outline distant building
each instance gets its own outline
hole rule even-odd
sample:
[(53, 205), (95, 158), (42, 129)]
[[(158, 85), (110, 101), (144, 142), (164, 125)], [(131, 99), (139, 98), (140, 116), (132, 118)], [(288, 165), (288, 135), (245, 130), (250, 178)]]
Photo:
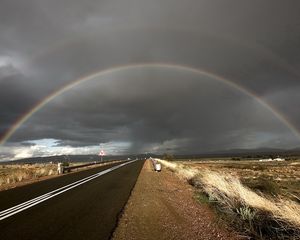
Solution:
[(285, 159), (277, 157), (278, 158), (273, 159), (269, 158), (270, 159), (261, 159), (258, 161), (262, 162), (266, 162), (277, 161), (285, 161)]
[(261, 159), (258, 161), (263, 162), (269, 162), (273, 160), (270, 158), (268, 159)]

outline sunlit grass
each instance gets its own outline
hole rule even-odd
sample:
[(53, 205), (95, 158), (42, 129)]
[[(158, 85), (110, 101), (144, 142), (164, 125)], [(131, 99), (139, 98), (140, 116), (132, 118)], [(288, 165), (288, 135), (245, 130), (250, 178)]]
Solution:
[[(3, 189), (10, 188), (10, 186), (15, 185), (20, 182), (22, 182), (40, 179), (47, 176), (53, 176), (58, 175), (57, 164), (47, 163), (38, 163), (34, 164), (14, 164), (0, 165), (0, 186)], [(121, 162), (116, 160), (117, 161), (99, 162), (95, 165), (86, 166), (80, 167), (82, 165), (88, 164), (84, 162), (80, 163), (70, 163), (69, 166), (73, 167), (77, 166), (79, 167), (71, 170), (74, 171), (79, 171), (97, 166), (100, 166)]]
[(37, 179), (46, 176), (56, 175), (57, 173), (57, 165), (55, 164), (14, 164), (10, 165), (0, 165), (0, 185), (3, 185), (12, 184), (28, 180)]
[[(195, 167), (179, 163), (171, 162), (163, 160), (157, 160), (173, 171), (180, 177), (186, 180), (197, 188), (207, 194), (208, 198), (212, 199), (222, 206), (223, 212), (230, 212), (244, 220), (246, 218), (249, 223), (248, 227), (251, 228), (251, 231), (255, 230), (256, 226), (259, 226), (258, 231), (266, 227), (273, 229), (272, 224), (275, 223), (274, 229), (277, 229), (279, 225), (285, 233), (290, 234), (299, 234), (300, 224), (300, 205), (293, 201), (280, 196), (272, 197), (259, 194), (242, 184), (238, 177), (222, 171), (214, 170), (207, 168), (198, 169)], [(264, 226), (263, 221), (268, 221), (265, 223), (269, 226)], [(259, 235), (264, 234), (260, 232)]]

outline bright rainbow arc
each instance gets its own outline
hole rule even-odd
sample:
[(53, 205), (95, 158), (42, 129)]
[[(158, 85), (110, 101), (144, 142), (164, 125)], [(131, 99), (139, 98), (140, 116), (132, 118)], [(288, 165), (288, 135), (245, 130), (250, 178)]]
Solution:
[(88, 75), (82, 77), (64, 86), (51, 94), (37, 104), (29, 111), (16, 121), (11, 128), (7, 131), (3, 137), (0, 142), (1, 145), (5, 143), (28, 119), (55, 98), (60, 95), (78, 85), (90, 80), (94, 78), (126, 70), (132, 70), (145, 67), (151, 67), (173, 69), (187, 71), (204, 76), (206, 76), (221, 82), (229, 86), (254, 99), (265, 108), (269, 111), (286, 126), (290, 129), (293, 134), (300, 140), (300, 134), (298, 130), (279, 112), (273, 107), (269, 104), (261, 99), (251, 91), (225, 78), (213, 73), (203, 70), (183, 65), (164, 63), (142, 63), (140, 64), (134, 64), (118, 66), (107, 69), (94, 72)]

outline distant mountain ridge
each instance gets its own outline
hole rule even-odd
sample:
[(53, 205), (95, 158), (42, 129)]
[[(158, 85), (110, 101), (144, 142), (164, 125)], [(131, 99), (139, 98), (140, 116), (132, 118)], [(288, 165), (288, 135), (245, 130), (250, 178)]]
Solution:
[(296, 155), (300, 155), (300, 146), (299, 148), (287, 149), (268, 148), (250, 149), (233, 149), (217, 151), (203, 153), (197, 154), (183, 154), (179, 156), (184, 156), (189, 157), (187, 156), (202, 157), (244, 157), (249, 155), (250, 156), (254, 157), (259, 156), (274, 155), (274, 156), (278, 155), (291, 156)]

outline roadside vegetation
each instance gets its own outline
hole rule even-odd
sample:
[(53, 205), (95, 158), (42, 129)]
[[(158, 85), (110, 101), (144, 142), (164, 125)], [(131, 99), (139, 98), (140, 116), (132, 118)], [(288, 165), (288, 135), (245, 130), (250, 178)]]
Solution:
[(216, 211), (222, 219), (242, 233), (240, 234), (256, 239), (300, 239), (300, 227), (299, 180), (299, 162), (269, 163), (258, 163), (252, 162), (248, 163), (218, 162), (189, 162), (191, 161), (174, 162), (158, 160), (165, 166), (176, 173), (180, 177), (186, 180), (197, 189), (196, 199), (200, 202), (211, 205)]
[(57, 175), (57, 164), (11, 164), (7, 165), (0, 165), (0, 187), (4, 187), (8, 185), (16, 184), (16, 183), (28, 180), (38, 179), (45, 176)]
[[(26, 182), (31, 182), (39, 180), (48, 176), (54, 176), (58, 175), (58, 169), (57, 164), (53, 163), (36, 163), (34, 164), (0, 164), (0, 191), (18, 186)], [(64, 162), (62, 163), (64, 167), (70, 167), (73, 169), (66, 170), (63, 172), (67, 173), (71, 172), (84, 170), (84, 169), (96, 167), (100, 165), (105, 165), (120, 162), (119, 160), (114, 160), (116, 161), (98, 162), (96, 166), (94, 161), (92, 164), (88, 164), (85, 162), (78, 162), (72, 163)]]
[(281, 196), (300, 203), (300, 161), (296, 160), (291, 161), (275, 162), (244, 161), (232, 161), (228, 160), (226, 161), (195, 161), (191, 162), (181, 161), (182, 164), (201, 170), (203, 169), (207, 169), (224, 172), (236, 177), (245, 185), (254, 191), (272, 197)]

